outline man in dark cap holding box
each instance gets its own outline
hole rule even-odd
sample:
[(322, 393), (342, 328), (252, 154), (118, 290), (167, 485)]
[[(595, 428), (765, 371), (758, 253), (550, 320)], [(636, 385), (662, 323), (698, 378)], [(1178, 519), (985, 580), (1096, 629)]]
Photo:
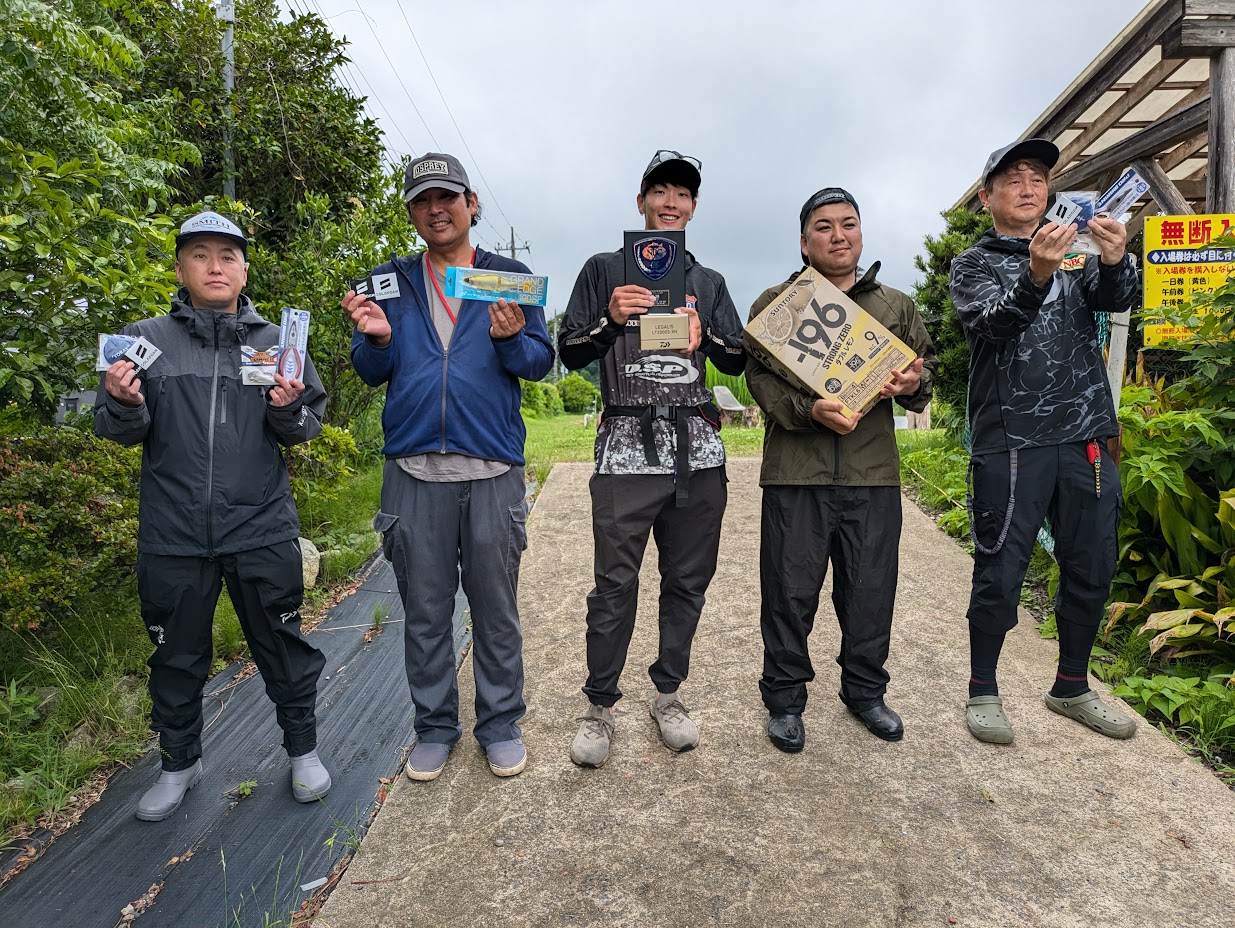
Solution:
[[(796, 752), (804, 748), (807, 686), (815, 677), (807, 646), (829, 564), (833, 566), (833, 603), (841, 629), (839, 696), (851, 712), (877, 737), (891, 742), (903, 738), (903, 720), (884, 702), (889, 676), (885, 668), (890, 643), (902, 519), (898, 451), (894, 435), (893, 399), (908, 410), (921, 411), (930, 405), (935, 357), (933, 346), (911, 298), (877, 281), (878, 261), (863, 270), (859, 265), (863, 247), (860, 213), (854, 197), (841, 187), (827, 187), (814, 194), (800, 209), (801, 258), (917, 353), (917, 360), (903, 371), (894, 371), (873, 408), (846, 418), (839, 400), (819, 398), (794, 386), (749, 354), (746, 369), (748, 387), (767, 417), (760, 482), (763, 489), (760, 566), (764, 666), (759, 688), (769, 715), (767, 730), (771, 741), (781, 751)], [(751, 319), (766, 309), (803, 271), (799, 267), (782, 283), (763, 292), (751, 307)]]
[(970, 349), (969, 421), (972, 438), (969, 499), (975, 563), (969, 611), (971, 671), (965, 723), (977, 740), (1008, 744), (1014, 739), (995, 677), (1005, 634), (1016, 625), (1020, 591), (1038, 530), (1046, 518), (1050, 522), (1061, 579), (1054, 603), (1061, 650), (1055, 682), (1045, 699), (1048, 708), (1112, 738), (1130, 738), (1136, 723), (1106, 703), (1087, 684), (1089, 656), (1117, 564), (1117, 532), (1122, 499), (1118, 468), (1105, 443), (1119, 431), (1094, 313), (1130, 310), (1139, 284), (1126, 248), (1126, 230), (1115, 218), (1096, 216), (1087, 225), (1100, 254), (1088, 258), (1079, 274), (1059, 269), (1077, 235), (1077, 226), (1043, 221), (1048, 205), (1050, 171), (1060, 156), (1055, 144), (1043, 139), (1028, 139), (995, 150), (984, 165), (979, 197), (994, 219), (994, 227), (952, 262), (950, 289)]

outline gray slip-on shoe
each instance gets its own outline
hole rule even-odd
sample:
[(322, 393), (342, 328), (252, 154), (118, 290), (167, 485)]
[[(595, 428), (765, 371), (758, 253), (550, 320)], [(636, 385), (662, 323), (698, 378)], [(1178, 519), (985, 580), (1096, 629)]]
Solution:
[(1134, 720), (1104, 703), (1096, 692), (1091, 689), (1078, 697), (1055, 697), (1047, 693), (1044, 698), (1048, 708), (1059, 714), (1075, 720), (1101, 734), (1116, 739), (1127, 739), (1135, 736), (1136, 728)]
[(576, 765), (599, 768), (607, 761), (614, 728), (614, 713), (612, 708), (591, 704), (584, 716), (579, 718), (580, 727), (571, 745), (570, 758)]
[(1010, 722), (1002, 709), (1002, 698), (997, 695), (983, 695), (969, 698), (966, 704), (966, 724), (971, 734), (980, 741), (998, 744), (1010, 744), (1014, 739), (1014, 733)]
[(135, 814), (139, 820), (151, 822), (162, 821), (176, 812), (188, 791), (200, 782), (204, 773), (200, 757), (191, 768), (180, 771), (161, 771), (156, 783), (144, 793), (140, 800)]
[(658, 693), (650, 702), (650, 714), (658, 724), (662, 740), (669, 749), (676, 752), (688, 751), (696, 747), (699, 741), (699, 731), (694, 721), (690, 719), (687, 709), (676, 691), (666, 694)]
[(293, 795), (296, 801), (303, 803), (312, 802), (328, 794), (333, 784), (329, 773), (319, 757), (317, 751), (313, 750), (303, 755), (291, 758), (291, 781)]
[(415, 781), (430, 781), (436, 779), (445, 768), (452, 745), (417, 740), (405, 765), (405, 773), (408, 778)]
[(485, 747), (485, 751), (491, 772), (498, 777), (510, 777), (521, 773), (525, 768), (527, 761), (527, 751), (521, 738), (494, 743)]

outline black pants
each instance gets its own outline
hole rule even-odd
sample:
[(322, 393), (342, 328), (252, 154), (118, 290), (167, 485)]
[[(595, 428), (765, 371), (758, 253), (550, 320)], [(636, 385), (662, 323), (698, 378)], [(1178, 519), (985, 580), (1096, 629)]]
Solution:
[(302, 561), (298, 543), (288, 540), (268, 547), (212, 558), (138, 554), (138, 587), (142, 616), (155, 650), (149, 660), (152, 727), (159, 735), (164, 770), (186, 770), (201, 756), (202, 696), (211, 663), (213, 617), (224, 579), (256, 664), (265, 682), (267, 695), (275, 703), (277, 721), (284, 733), (283, 744), (290, 756), (298, 756), (316, 748), (316, 681), (325, 664), (324, 655), (301, 636), (299, 610), (303, 595)]
[(673, 692), (688, 676), (691, 647), (705, 601), (705, 593), (716, 569), (721, 523), (727, 500), (727, 479), (724, 466), (694, 471), (690, 477), (688, 501), (682, 508), (675, 507), (675, 486), (671, 475), (593, 475), (590, 482), (593, 513), (595, 587), (588, 596), (586, 647), (589, 675), (583, 691), (594, 704), (612, 707), (622, 696), (617, 684), (626, 660), (636, 618), (640, 568), (650, 531), (658, 547), (661, 579), (659, 606), (659, 655), (648, 671), (657, 692)]
[(766, 486), (763, 491), (760, 558), (761, 626), (764, 644), (764, 665), (760, 688), (765, 706), (772, 714), (801, 714), (807, 703), (807, 685), (815, 678), (808, 647), (829, 562), (833, 565), (833, 603), (841, 629), (841, 649), (836, 659), (841, 668), (839, 696), (846, 705), (861, 712), (883, 698), (889, 678), (884, 666), (888, 655), (898, 567), (898, 547), (902, 522), (901, 500), (899, 487), (793, 486)]
[(1118, 471), (1101, 441), (1101, 495), (1096, 488), (1094, 467), (1089, 463), (1087, 442), (1018, 450), (1015, 499), (1005, 541), (996, 554), (983, 554), (981, 548), (994, 549), (1005, 524), (1010, 490), (1010, 453), (974, 455), (971, 462), (973, 526), (979, 549), (975, 552), (972, 590), (968, 616), (971, 625), (994, 635), (1016, 626), (1020, 593), (1038, 530), (1048, 519), (1055, 542), (1054, 556), (1060, 568), (1060, 581), (1055, 600), (1056, 621), (1096, 629), (1101, 619), (1117, 564), (1117, 532), (1123, 504)]

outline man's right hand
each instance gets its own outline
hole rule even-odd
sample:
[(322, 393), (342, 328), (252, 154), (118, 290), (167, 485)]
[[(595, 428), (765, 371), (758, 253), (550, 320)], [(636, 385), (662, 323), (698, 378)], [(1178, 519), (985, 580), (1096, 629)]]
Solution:
[(137, 368), (131, 361), (122, 359), (115, 362), (107, 369), (104, 379), (104, 387), (107, 393), (118, 402), (126, 406), (139, 407), (144, 404), (144, 396), (141, 391), (141, 381), (137, 374)]
[(384, 312), (378, 304), (365, 296), (357, 294), (354, 290), (350, 290), (340, 304), (347, 313), (358, 330), (369, 338), (380, 348), (389, 345), (392, 337), (390, 324)]
[(608, 313), (613, 322), (619, 325), (625, 325), (628, 319), (632, 316), (646, 313), (651, 306), (655, 305), (655, 300), (651, 292), (645, 288), (635, 285), (624, 285), (614, 289), (609, 302)]
[(1030, 241), (1030, 274), (1035, 285), (1044, 288), (1061, 265), (1077, 235), (1077, 227), (1073, 224), (1063, 226), (1053, 222), (1049, 222), (1040, 228)]
[(845, 417), (842, 412), (842, 405), (839, 401), (819, 399), (814, 402), (811, 412), (812, 419), (842, 435), (851, 433), (856, 427), (862, 416), (861, 412), (854, 413), (852, 417)]

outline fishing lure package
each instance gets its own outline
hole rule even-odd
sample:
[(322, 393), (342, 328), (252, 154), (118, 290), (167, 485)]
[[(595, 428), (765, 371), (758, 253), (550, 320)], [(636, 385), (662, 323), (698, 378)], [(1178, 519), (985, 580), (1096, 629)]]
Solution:
[(495, 302), (500, 299), (521, 304), (542, 307), (546, 305), (548, 280), (547, 276), (464, 267), (447, 267), (445, 293), (451, 298), (480, 300), (488, 302)]

